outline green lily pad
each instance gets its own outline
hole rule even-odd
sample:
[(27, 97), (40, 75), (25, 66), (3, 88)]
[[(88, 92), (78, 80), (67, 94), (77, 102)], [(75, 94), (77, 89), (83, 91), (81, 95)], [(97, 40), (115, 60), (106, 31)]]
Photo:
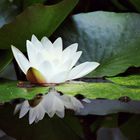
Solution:
[(123, 77), (118, 77), (106, 78), (109, 80), (117, 84), (126, 86), (130, 86), (133, 87), (131, 86), (136, 87), (140, 87), (140, 75), (129, 75), (131, 76)]
[(113, 99), (117, 99), (122, 96), (128, 96), (133, 99), (140, 99), (140, 89), (136, 89), (123, 87), (115, 84), (109, 83), (83, 83), (79, 84), (67, 84), (60, 86), (59, 86), (55, 88), (67, 94), (73, 95), (80, 94), (84, 95), (85, 97), (93, 99), (96, 98), (102, 98)]
[(87, 61), (96, 61), (100, 63), (101, 65), (94, 71), (89, 76), (93, 77), (113, 76), (123, 72), (128, 68), (131, 66), (135, 66), (136, 67), (140, 66), (140, 31), (140, 14), (130, 13), (123, 13), (105, 12), (99, 11), (97, 12), (85, 13), (74, 15), (71, 19), (71, 21), (66, 22), (56, 33), (57, 36), (62, 36), (64, 40), (64, 42), (66, 46), (72, 43), (77, 42), (79, 43), (79, 50), (82, 50), (83, 52), (80, 62)]
[[(140, 88), (129, 88), (111, 83), (67, 83), (65, 84), (64, 84), (56, 86), (56, 89), (66, 94), (72, 95), (81, 94), (88, 98), (104, 98), (113, 99), (117, 99), (122, 96), (128, 96), (132, 99), (139, 100), (140, 98)], [(15, 81), (1, 80), (0, 85), (0, 102), (4, 102), (9, 101), (16, 98), (22, 98), (29, 99), (33, 98), (36, 94), (41, 93), (47, 93), (48, 89), (48, 87), (41, 87), (23, 88), (17, 87), (17, 81)]]

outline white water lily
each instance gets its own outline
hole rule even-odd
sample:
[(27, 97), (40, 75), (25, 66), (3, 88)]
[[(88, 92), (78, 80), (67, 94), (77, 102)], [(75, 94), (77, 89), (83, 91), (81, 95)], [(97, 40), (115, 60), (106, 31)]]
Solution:
[(28, 100), (26, 100), (21, 103), (16, 105), (14, 112), (15, 115), (18, 111), (20, 111), (19, 115), (19, 119), (20, 118), (24, 117), (29, 111), (29, 124), (32, 124), (34, 121), (37, 122), (40, 120), (42, 120), (44, 116), (46, 111), (45, 111), (44, 107), (45, 101), (43, 95), (42, 98), (37, 105), (33, 106), (30, 105)]
[(56, 84), (66, 82), (66, 81), (76, 79), (82, 77), (86, 75), (92, 71), (97, 67), (99, 66), (99, 63), (95, 62), (85, 62), (76, 66), (75, 65), (79, 59), (82, 53), (81, 51), (77, 51), (78, 45), (77, 43), (71, 45), (65, 49), (63, 51), (62, 46), (62, 39), (60, 38), (56, 39), (53, 44), (47, 37), (43, 37), (40, 42), (36, 37), (35, 35), (32, 35), (31, 41), (27, 40), (26, 45), (27, 49), (28, 59), (26, 58), (20, 50), (13, 46), (12, 45), (12, 50), (15, 58), (19, 66), (26, 76), (28, 80), (34, 83), (44, 84), (45, 83), (54, 83)]
[[(67, 81), (79, 78), (85, 76), (99, 66), (99, 63), (95, 62), (85, 62), (76, 66), (75, 66), (80, 57), (82, 53), (81, 51), (77, 51), (78, 47), (77, 43), (71, 45), (65, 49), (63, 50), (62, 42), (61, 38), (56, 39), (53, 44), (47, 37), (43, 37), (40, 42), (33, 34), (31, 41), (27, 40), (26, 44), (28, 59), (26, 58), (22, 52), (18, 49), (16, 47), (12, 46), (12, 50), (15, 58), (19, 66), (26, 76), (28, 80), (32, 83), (44, 85), (48, 84), (47, 85), (51, 84), (51, 86), (55, 84), (63, 83)], [(37, 122), (40, 120), (42, 120), (46, 112), (52, 118), (55, 114), (60, 117), (63, 118), (65, 114), (65, 108), (75, 110), (73, 111), (78, 111), (83, 108), (83, 106), (81, 102), (74, 97), (73, 96), (65, 95), (61, 95), (55, 90), (51, 89), (48, 93), (48, 94), (42, 96), (41, 100), (39, 100), (35, 106), (30, 104), (32, 103), (31, 102), (26, 100), (22, 103), (17, 105), (15, 109), (15, 113), (16, 112), (20, 110), (20, 113), (19, 118), (21, 118), (27, 114), (29, 111), (29, 122), (31, 125), (34, 121)]]
[(45, 94), (45, 103), (46, 103), (44, 107), (46, 111), (46, 113), (50, 116), (48, 117), (53, 117), (55, 114), (61, 118), (63, 118), (65, 114), (65, 108), (75, 110), (73, 111), (78, 111), (83, 108), (83, 106), (81, 102), (74, 97), (73, 97), (69, 95), (61, 95), (55, 90), (51, 90), (51, 92), (50, 90), (46, 96)]

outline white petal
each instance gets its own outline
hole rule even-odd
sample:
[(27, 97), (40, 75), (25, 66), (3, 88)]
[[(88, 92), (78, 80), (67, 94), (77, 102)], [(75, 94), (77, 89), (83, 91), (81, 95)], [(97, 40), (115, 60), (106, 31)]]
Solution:
[(76, 111), (78, 111), (83, 108), (84, 108), (84, 107), (80, 101), (74, 97), (71, 96), (71, 101), (74, 107), (75, 112)]
[(49, 51), (49, 50), (53, 48), (53, 44), (52, 43), (47, 37), (43, 37), (41, 40), (42, 45), (45, 49)]
[(76, 111), (80, 110), (81, 108), (85, 108), (84, 107), (80, 101), (74, 97), (69, 95), (64, 95), (60, 97), (62, 98), (62, 99), (66, 108), (75, 110)]
[(75, 44), (72, 44), (65, 49), (64, 52), (67, 51), (72, 52), (76, 52), (78, 48), (78, 43), (73, 43)]
[(54, 93), (50, 92), (45, 96), (45, 100), (46, 104), (45, 102), (44, 107), (46, 111), (49, 116), (49, 117), (53, 117), (56, 112), (57, 112), (60, 117), (63, 117), (64, 111), (64, 105), (62, 101), (59, 97), (61, 95), (57, 94), (59, 95), (55, 95), (58, 93)]
[(65, 108), (64, 110), (64, 105), (62, 101), (57, 97), (56, 97), (54, 102), (55, 102), (54, 106), (53, 107), (53, 111), (54, 109), (56, 113), (59, 117), (63, 118), (64, 116), (64, 112)]
[(48, 93), (48, 94), (44, 96), (44, 105), (43, 106), (48, 115), (51, 117), (55, 114), (55, 111), (52, 109), (53, 107), (55, 95), (54, 95), (50, 93)]
[(56, 67), (57, 74), (59, 72), (65, 71), (67, 71), (71, 70), (71, 66), (73, 59), (69, 59), (65, 61), (64, 62), (57, 66)]
[(35, 45), (34, 46), (38, 48), (36, 49), (43, 49), (43, 47), (41, 43), (34, 34), (33, 36), (32, 34), (31, 42)]
[(11, 45), (12, 51), (17, 62), (22, 71), (26, 74), (28, 69), (29, 69), (30, 65), (29, 61), (27, 59), (20, 50), (13, 46), (12, 47)]
[(82, 54), (82, 51), (77, 52), (73, 57), (73, 60), (71, 64), (71, 68), (76, 64)]
[(59, 73), (57, 73), (56, 75), (52, 75), (54, 76), (50, 79), (49, 83), (62, 83), (66, 81), (68, 76), (68, 71), (64, 71)]
[(73, 44), (64, 49), (63, 54), (63, 59), (65, 60), (66, 59), (73, 58), (73, 56), (76, 52), (78, 47), (78, 44), (76, 43), (74, 44)]
[(36, 61), (38, 64), (36, 65), (38, 65), (37, 69), (40, 69), (40, 65), (45, 61), (47, 61), (43, 54), (44, 52), (45, 54), (45, 50), (42, 54), (42, 52), (38, 52), (36, 55)]
[(27, 52), (29, 60), (32, 65), (36, 64), (37, 62), (35, 61), (39, 60), (35, 58), (37, 58), (37, 54), (38, 52), (36, 48), (32, 43), (33, 42), (31, 42), (27, 40), (26, 43)]
[(60, 37), (58, 38), (54, 41), (53, 45), (55, 49), (56, 52), (57, 50), (57, 53), (62, 53), (62, 38)]
[(60, 111), (56, 111), (57, 116), (61, 117), (59, 118), (64, 118), (65, 114), (64, 110)]
[(62, 101), (62, 100), (57, 97), (55, 99), (55, 104), (54, 109), (59, 112), (64, 112), (64, 105)]
[(36, 115), (35, 122), (37, 122), (43, 119), (45, 114), (45, 111), (41, 104), (42, 104), (42, 100), (36, 108)]
[(49, 110), (47, 113), (50, 118), (51, 118), (55, 115), (56, 111), (54, 110)]
[(39, 67), (40, 71), (44, 77), (45, 77), (47, 82), (49, 82), (51, 78), (54, 73), (54, 71), (52, 70), (54, 70), (51, 63), (48, 61), (44, 61)]
[(54, 98), (55, 94), (54, 96), (52, 92), (52, 94), (50, 93), (49, 93), (45, 95), (44, 98), (44, 104), (43, 104), (45, 109), (51, 108), (52, 106), (52, 102)]
[(35, 122), (37, 122), (43, 119), (45, 114), (45, 110), (43, 106), (44, 103), (43, 98), (40, 103), (36, 106), (36, 115)]
[(14, 113), (15, 114), (21, 109), (22, 105), (22, 102), (21, 104), (17, 104), (15, 108)]
[(76, 79), (82, 77), (86, 75), (92, 71), (99, 66), (99, 63), (95, 62), (86, 62), (84, 63), (83, 63), (77, 66), (72, 69), (69, 75), (68, 80)]
[(82, 101), (87, 103), (91, 103), (91, 100), (87, 99), (88, 98), (84, 98), (83, 100), (82, 98)]
[(71, 98), (70, 97), (66, 95), (62, 95), (61, 98), (63, 101), (65, 107), (69, 109), (73, 109), (73, 104), (71, 102)]
[(35, 121), (36, 115), (36, 110), (37, 112), (36, 108), (31, 108), (29, 112), (29, 124), (31, 124)]
[(23, 102), (22, 105), (19, 116), (19, 118), (21, 118), (26, 115), (30, 108), (28, 101), (27, 100)]

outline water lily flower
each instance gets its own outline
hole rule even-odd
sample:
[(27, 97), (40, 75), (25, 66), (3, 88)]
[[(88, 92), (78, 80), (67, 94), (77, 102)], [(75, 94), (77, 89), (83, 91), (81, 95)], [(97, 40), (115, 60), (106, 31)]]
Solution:
[(54, 115), (55, 114), (61, 118), (63, 118), (65, 114), (65, 112), (64, 114), (65, 108), (75, 110), (73, 111), (78, 111), (83, 108), (83, 106), (81, 102), (74, 97), (73, 97), (69, 95), (60, 95), (60, 93), (59, 93), (55, 90), (50, 90), (46, 96), (45, 94), (45, 100), (46, 104), (44, 106), (45, 109), (47, 114), (50, 116), (48, 117), (53, 117)]
[(32, 124), (34, 121), (37, 122), (40, 120), (42, 120), (46, 112), (44, 108), (44, 106), (46, 103), (44, 97), (45, 96), (36, 95), (36, 97), (32, 100), (26, 100), (21, 103), (16, 105), (14, 112), (15, 115), (18, 111), (20, 111), (19, 115), (19, 119), (20, 118), (24, 117), (29, 111), (29, 124)]
[[(73, 44), (63, 50), (62, 40), (60, 37), (56, 39), (53, 43), (46, 37), (43, 37), (40, 42), (36, 37), (35, 35), (32, 35), (31, 41), (27, 40), (26, 44), (28, 59), (24, 56), (24, 55), (20, 50), (13, 46), (12, 47), (12, 51), (15, 58), (19, 66), (26, 76), (28, 80), (32, 83), (44, 85), (49, 85), (51, 86), (57, 84), (63, 83), (67, 81), (83, 77), (92, 71), (99, 66), (99, 62), (85, 62), (76, 66), (75, 66), (77, 62), (82, 54), (82, 52), (81, 51), (77, 51), (78, 47), (78, 44), (76, 43)], [(47, 94), (35, 99), (28, 101), (27, 100), (22, 103), (17, 105), (15, 109), (15, 112), (20, 111), (19, 117), (21, 118), (27, 114), (29, 111), (29, 122), (31, 125), (34, 121), (37, 122), (40, 120), (42, 120), (46, 112), (52, 118), (55, 114), (61, 118), (63, 118), (65, 114), (65, 108), (75, 110), (73, 111), (78, 111), (83, 108), (82, 104), (79, 100), (72, 96), (66, 95), (62, 95), (52, 88), (51, 89)]]
[(85, 62), (76, 66), (75, 65), (79, 59), (82, 53), (81, 51), (77, 51), (78, 45), (77, 43), (71, 45), (63, 50), (62, 45), (62, 40), (60, 37), (55, 40), (53, 44), (47, 37), (43, 37), (40, 42), (35, 35), (32, 35), (31, 41), (27, 40), (26, 45), (28, 57), (28, 59), (26, 58), (20, 50), (13, 46), (12, 45), (12, 50), (15, 58), (19, 66), (26, 76), (29, 81), (33, 83), (44, 84), (48, 84), (53, 83), (57, 84), (67, 82), (65, 81), (76, 79), (85, 76), (99, 66), (99, 62)]

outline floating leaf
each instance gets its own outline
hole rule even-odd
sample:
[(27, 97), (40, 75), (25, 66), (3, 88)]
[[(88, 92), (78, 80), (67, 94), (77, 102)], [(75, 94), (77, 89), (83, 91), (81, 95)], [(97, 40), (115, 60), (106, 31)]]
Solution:
[(72, 43), (77, 42), (79, 43), (79, 50), (82, 50), (83, 52), (81, 59), (81, 61), (89, 60), (90, 61), (96, 61), (102, 64), (96, 69), (96, 70), (92, 72), (90, 76), (95, 77), (112, 76), (116, 75), (125, 71), (128, 67), (133, 66), (137, 67), (140, 66), (140, 31), (140, 16), (139, 14), (129, 13), (122, 13), (104, 12), (98, 11), (100, 12), (95, 12), (78, 14), (73, 16), (71, 20), (64, 24), (56, 33), (57, 36), (62, 36), (65, 41), (65, 45), (68, 45)]
[[(116, 85), (112, 83), (82, 83), (77, 82), (79, 83), (69, 83), (56, 86), (56, 89), (59, 91), (63, 92), (64, 94), (68, 94), (72, 95), (81, 94), (88, 98), (104, 98), (113, 99), (117, 99), (122, 96), (127, 96), (131, 98), (133, 101), (134, 99), (139, 100), (140, 98), (140, 89), (138, 88), (129, 88), (122, 86)], [(15, 81), (1, 80), (0, 85), (0, 102), (10, 101), (11, 100), (17, 98), (22, 98), (29, 99), (33, 98), (36, 94), (41, 93), (47, 93), (48, 89), (48, 87), (30, 87), (28, 84), (27, 88), (23, 88), (17, 87), (17, 81)]]
[(118, 77), (106, 78), (109, 80), (117, 84), (126, 86), (130, 86), (133, 87), (131, 86), (136, 87), (140, 87), (140, 75), (129, 75), (131, 76), (123, 77)]

